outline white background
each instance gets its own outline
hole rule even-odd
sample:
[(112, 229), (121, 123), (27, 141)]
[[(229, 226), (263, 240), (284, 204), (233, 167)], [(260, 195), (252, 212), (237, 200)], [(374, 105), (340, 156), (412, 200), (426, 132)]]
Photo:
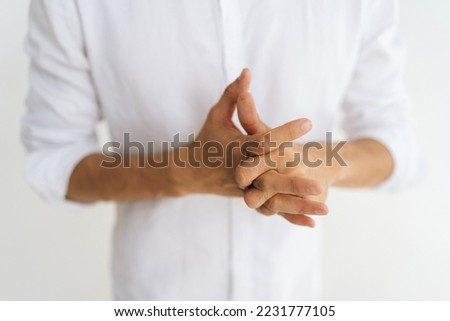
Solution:
[[(333, 213), (319, 223), (325, 226), (323, 299), (332, 300), (450, 300), (450, 155), (446, 130), (450, 128), (450, 0), (401, 0), (402, 32), (408, 47), (408, 66), (405, 76), (414, 106), (414, 113), (417, 120), (417, 136), (428, 162), (429, 172), (428, 178), (420, 187), (393, 195), (370, 191), (333, 190), (328, 201)], [(24, 151), (19, 142), (19, 120), (24, 111), (27, 60), (21, 47), (26, 28), (28, 0), (0, 0), (0, 145), (1, 149), (0, 162), (0, 300), (106, 300), (112, 298), (109, 274), (110, 242), (113, 223), (113, 205), (102, 204), (82, 213), (72, 213), (63, 208), (46, 205), (30, 190), (23, 178)]]

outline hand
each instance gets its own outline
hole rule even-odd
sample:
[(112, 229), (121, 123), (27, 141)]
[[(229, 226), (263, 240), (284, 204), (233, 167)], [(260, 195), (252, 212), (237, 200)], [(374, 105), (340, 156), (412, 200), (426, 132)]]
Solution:
[[(315, 167), (309, 167), (298, 161), (303, 151), (302, 145), (292, 143), (288, 146), (274, 150), (269, 154), (250, 158), (242, 161), (236, 169), (236, 182), (241, 186), (247, 187), (244, 198), (248, 206), (265, 215), (272, 215), (278, 213), (293, 224), (314, 227), (314, 220), (307, 215), (324, 215), (328, 214), (328, 208), (324, 203), (328, 188), (333, 180), (334, 172), (333, 168), (326, 167), (324, 162), (325, 156), (317, 149), (308, 149), (308, 157), (310, 161), (322, 160), (322, 165)], [(253, 99), (249, 92), (240, 96), (238, 103), (238, 115), (243, 128), (250, 134), (261, 132), (266, 132), (271, 129), (259, 120)], [(311, 129), (311, 123), (307, 121), (304, 129), (305, 133)]]
[[(200, 132), (188, 149), (188, 154), (184, 157), (189, 159), (190, 167), (190, 177), (185, 180), (188, 184), (187, 188), (189, 193), (210, 193), (227, 196), (243, 196), (244, 192), (238, 185), (234, 179), (234, 172), (236, 167), (250, 151), (253, 155), (262, 155), (270, 152), (277, 148), (282, 142), (296, 139), (304, 134), (302, 127), (303, 120), (294, 120), (270, 131), (270, 135), (275, 143), (276, 147), (264, 147), (263, 140), (268, 131), (247, 135), (243, 134), (235, 125), (232, 120), (239, 96), (246, 93), (250, 87), (251, 77), (249, 70), (244, 69), (238, 79), (227, 87), (219, 101), (210, 111)], [(208, 154), (211, 149), (217, 152), (211, 160)], [(247, 120), (253, 115), (246, 115)], [(241, 114), (246, 112), (241, 110)]]

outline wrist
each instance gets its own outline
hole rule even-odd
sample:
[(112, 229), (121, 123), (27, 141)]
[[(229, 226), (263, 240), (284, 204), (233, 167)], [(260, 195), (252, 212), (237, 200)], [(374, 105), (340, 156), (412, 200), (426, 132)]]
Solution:
[[(346, 163), (345, 159), (340, 159), (339, 155), (339, 159), (329, 156), (331, 155), (326, 155), (326, 165), (328, 169), (330, 181), (330, 185), (333, 186), (338, 186), (340, 185), (342, 181), (344, 181), (347, 174), (348, 165)], [(337, 144), (332, 144), (332, 148), (335, 148)]]
[(146, 194), (145, 198), (157, 199), (167, 197), (181, 197), (191, 193), (190, 188), (191, 175), (190, 175), (188, 166), (183, 166), (182, 161), (183, 153), (180, 151), (184, 149), (182, 148), (176, 150), (172, 150), (168, 152), (164, 152), (159, 154), (149, 155), (144, 168), (139, 167), (137, 176), (140, 180), (139, 185), (142, 191)]
[(169, 154), (169, 165), (167, 169), (168, 175), (168, 180), (169, 180), (173, 196), (184, 196), (200, 192), (197, 184), (198, 180), (195, 160), (193, 157), (193, 150), (188, 146), (183, 147), (172, 150)]
[(171, 195), (176, 197), (180, 197), (188, 195), (192, 193), (190, 190), (190, 184), (191, 180), (190, 169), (186, 161), (184, 150), (187, 148), (176, 148), (178, 149), (171, 150), (169, 154), (169, 158), (167, 170), (167, 179), (169, 182)]
[(339, 186), (341, 181), (343, 181), (345, 176), (345, 167), (342, 165), (335, 163), (337, 164), (332, 164), (330, 168), (330, 185), (333, 186)]

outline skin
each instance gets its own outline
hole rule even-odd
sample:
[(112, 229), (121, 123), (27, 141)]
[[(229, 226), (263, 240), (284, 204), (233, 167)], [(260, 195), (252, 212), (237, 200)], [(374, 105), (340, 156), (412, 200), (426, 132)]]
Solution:
[[(296, 144), (284, 150), (283, 156), (277, 151), (271, 153), (272, 164), (264, 160), (268, 155), (259, 156), (242, 161), (235, 171), (235, 178), (238, 184), (246, 188), (244, 199), (248, 206), (265, 215), (279, 214), (292, 223), (298, 225), (314, 227), (315, 223), (310, 215), (328, 215), (328, 208), (325, 203), (329, 186), (348, 187), (366, 187), (378, 184), (385, 180), (391, 175), (393, 168), (393, 160), (391, 155), (384, 145), (373, 139), (360, 139), (346, 143), (341, 149), (339, 153), (348, 166), (342, 166), (334, 158), (330, 166), (326, 165), (325, 143), (320, 144), (322, 148), (311, 148), (308, 152), (309, 161), (322, 161), (320, 166), (307, 166), (302, 163), (294, 167), (286, 165), (294, 159), (294, 155), (303, 151), (302, 145)], [(259, 119), (253, 98), (247, 91), (238, 98), (238, 115), (243, 128), (250, 134), (255, 134), (259, 132), (266, 132), (271, 129)], [(309, 129), (313, 126), (309, 122)], [(259, 166), (254, 166), (255, 162)]]
[[(193, 146), (203, 146), (206, 142), (216, 141), (223, 147), (232, 142), (241, 145), (245, 142), (252, 142), (258, 145), (263, 141), (266, 132), (249, 135), (242, 133), (231, 120), (236, 108), (238, 97), (249, 90), (250, 82), (250, 72), (245, 68), (239, 78), (227, 87), (218, 102), (211, 109), (202, 128), (193, 143), (186, 148), (174, 149), (168, 155), (160, 154), (151, 156), (158, 162), (167, 156), (169, 166), (165, 167), (138, 166), (140, 160), (137, 155), (126, 156), (130, 164), (129, 168), (122, 166), (111, 168), (105, 168), (101, 162), (111, 162), (111, 158), (102, 154), (93, 154), (86, 157), (75, 167), (70, 179), (67, 195), (67, 199), (83, 202), (94, 202), (100, 200), (129, 201), (147, 199), (155, 199), (167, 197), (175, 197), (198, 193), (203, 193), (227, 196), (243, 196), (244, 192), (238, 185), (234, 179), (235, 168), (244, 157), (238, 149), (230, 157), (234, 166), (228, 169), (225, 163), (218, 167), (206, 166), (207, 161), (200, 149)], [(304, 135), (306, 131), (302, 126), (308, 120), (298, 119), (270, 130), (271, 136), (278, 146), (285, 141), (292, 141)], [(251, 150), (256, 156), (275, 150), (258, 147)], [(187, 162), (187, 166), (183, 168), (177, 165), (176, 159)], [(192, 166), (187, 160), (200, 160), (198, 166)]]
[[(346, 144), (339, 152), (349, 166), (343, 167), (335, 162), (330, 166), (308, 167), (301, 164), (293, 168), (286, 165), (302, 147), (299, 143), (284, 149), (284, 156), (280, 156), (280, 147), (285, 142), (291, 142), (305, 135), (311, 129), (312, 123), (306, 119), (298, 119), (273, 129), (260, 121), (252, 96), (248, 92), (251, 80), (250, 72), (245, 68), (239, 78), (227, 87), (218, 102), (211, 109), (202, 128), (193, 143), (185, 148), (171, 150), (167, 155), (159, 154), (151, 157), (158, 161), (168, 157), (168, 167), (158, 168), (147, 166), (138, 166), (140, 160), (137, 155), (127, 156), (131, 165), (127, 168), (121, 166), (114, 168), (104, 168), (102, 162), (111, 161), (110, 157), (102, 154), (93, 154), (86, 157), (75, 167), (70, 179), (66, 199), (82, 202), (93, 202), (101, 200), (124, 201), (178, 197), (193, 194), (212, 194), (226, 196), (243, 197), (248, 206), (265, 215), (279, 214), (293, 224), (314, 227), (313, 215), (325, 215), (329, 212), (325, 202), (329, 186), (355, 187), (372, 186), (388, 178), (392, 171), (393, 163), (391, 155), (381, 143), (370, 139), (363, 139)], [(199, 147), (212, 140), (224, 146), (230, 143), (242, 144), (250, 141), (253, 147), (245, 156), (238, 150), (234, 150), (220, 166), (206, 166), (207, 160)], [(324, 150), (312, 149), (311, 154), (313, 160), (325, 159)], [(232, 121), (232, 117), (237, 108), (239, 120), (246, 133), (242, 133)], [(265, 138), (269, 133), (274, 146), (264, 144)], [(176, 159), (188, 162), (186, 167), (177, 166)], [(262, 161), (270, 156), (276, 165)], [(199, 160), (197, 167), (187, 160)], [(225, 166), (225, 162), (231, 162), (234, 166)], [(260, 166), (248, 166), (257, 162)]]

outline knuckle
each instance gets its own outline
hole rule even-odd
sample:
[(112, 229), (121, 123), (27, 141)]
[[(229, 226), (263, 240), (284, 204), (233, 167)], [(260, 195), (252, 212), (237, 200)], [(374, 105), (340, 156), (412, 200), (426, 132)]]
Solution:
[(248, 192), (247, 191), (244, 195), (244, 201), (249, 208), (253, 208), (252, 203), (253, 205), (253, 200), (252, 195)]
[(272, 182), (271, 184), (270, 180), (265, 177), (265, 175), (262, 176), (257, 178), (254, 183), (256, 187), (262, 191), (267, 192), (271, 192), (273, 189)]
[(300, 196), (304, 193), (302, 193), (302, 188), (301, 184), (297, 179), (293, 178), (289, 180), (290, 185), (290, 189), (292, 193), (293, 194), (299, 196)]
[(276, 214), (276, 212), (269, 208), (268, 208), (266, 204), (265, 204), (261, 206), (261, 208), (264, 213), (264, 215), (270, 216)]
[(223, 95), (229, 97), (234, 97), (236, 92), (234, 83), (233, 83), (229, 85), (225, 88)]
[(256, 196), (253, 194), (255, 193), (247, 192), (244, 195), (244, 200), (247, 206), (250, 208), (254, 209), (258, 207), (257, 204)]
[(277, 207), (277, 197), (275, 196), (266, 201), (264, 205), (268, 209), (272, 212), (274, 213), (278, 212)]
[(290, 123), (288, 127), (287, 125), (287, 130), (288, 140), (291, 141), (297, 138), (297, 132), (293, 125), (291, 124)]
[(299, 214), (306, 214), (304, 213), (305, 207), (305, 205), (302, 199), (298, 199), (294, 201), (296, 202), (291, 205), (294, 213)]
[(235, 171), (235, 180), (238, 185), (242, 186), (246, 186), (248, 185), (247, 182), (248, 172), (248, 168), (242, 167), (243, 166), (238, 166)]
[(273, 213), (263, 205), (263, 206), (260, 207), (256, 209), (259, 213), (264, 215), (267, 216), (273, 215), (275, 213)]

